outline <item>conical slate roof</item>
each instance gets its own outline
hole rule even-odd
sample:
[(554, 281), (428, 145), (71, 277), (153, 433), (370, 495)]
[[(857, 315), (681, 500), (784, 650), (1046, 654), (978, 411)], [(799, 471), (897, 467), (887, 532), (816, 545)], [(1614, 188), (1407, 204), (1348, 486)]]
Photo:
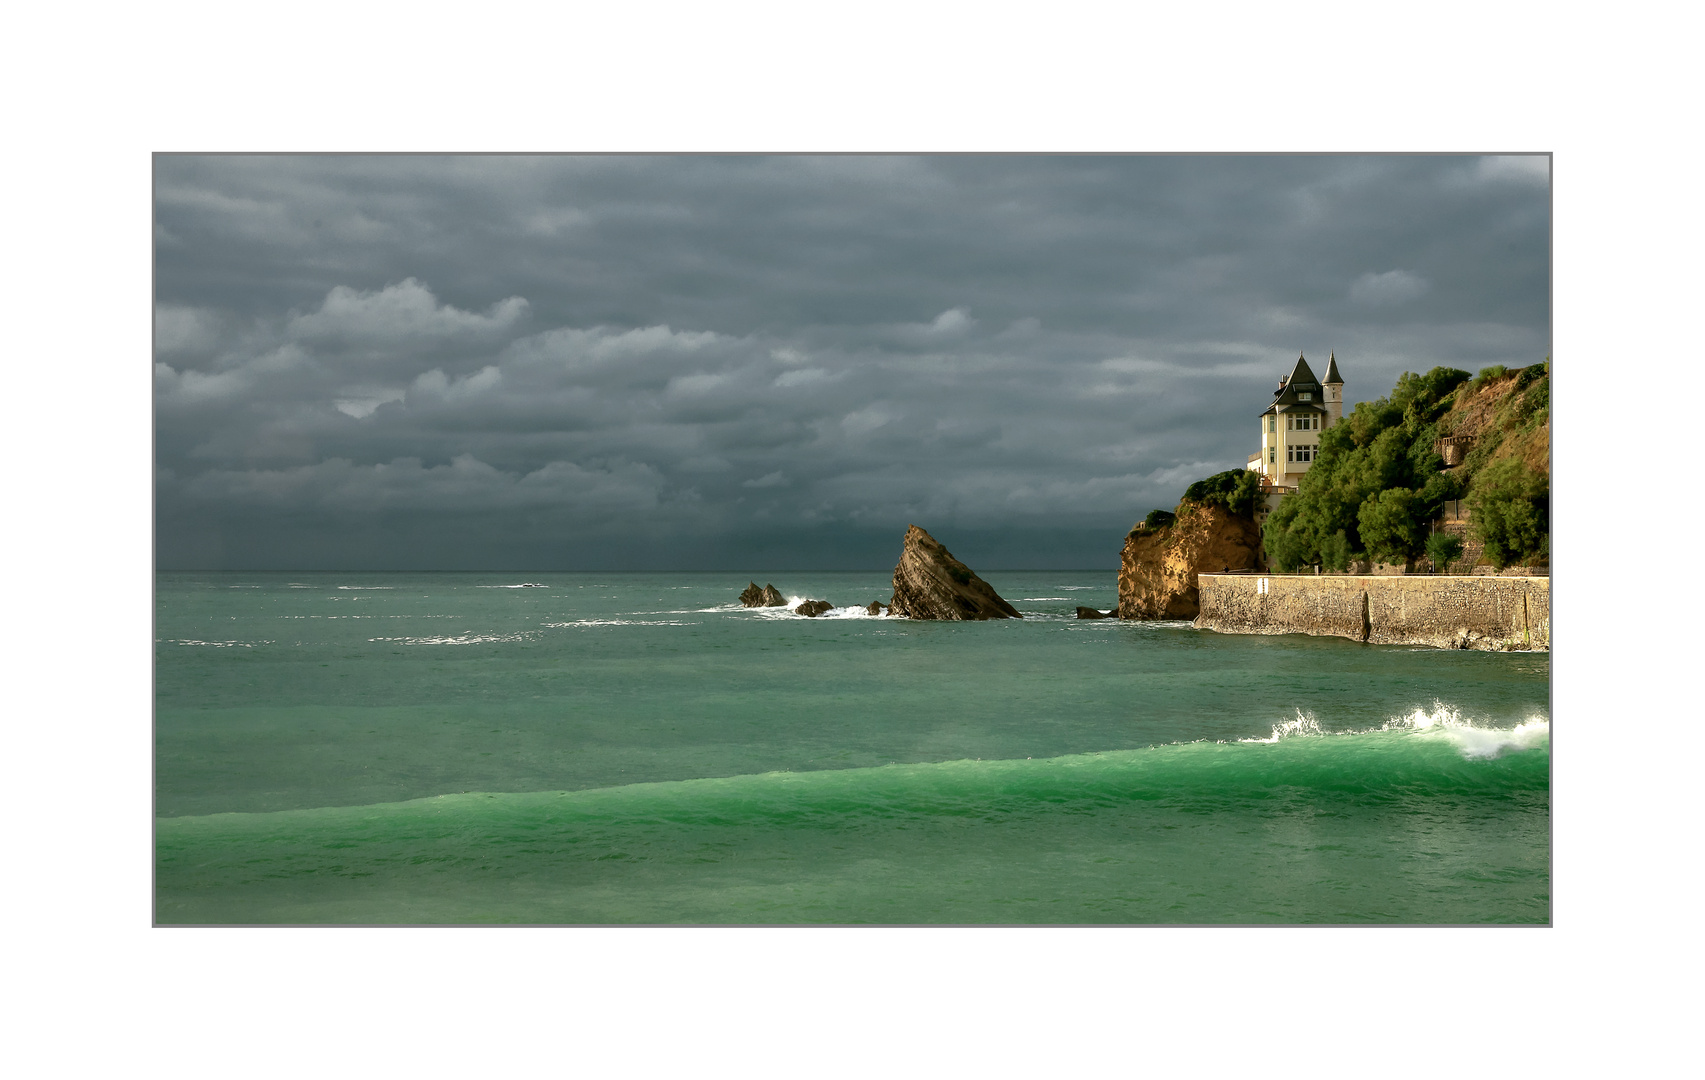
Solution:
[(1329, 365), (1325, 376), (1323, 382), (1327, 384), (1343, 385), (1343, 381), (1336, 367), (1334, 352), (1329, 359)]
[[(1276, 393), (1273, 401), (1261, 415), (1298, 404), (1306, 409), (1322, 409), (1322, 387), (1303, 357), (1299, 355), (1298, 361), (1284, 384)], [(1310, 393), (1311, 400), (1302, 402), (1299, 398), (1299, 393)]]
[(1298, 360), (1286, 382), (1286, 390), (1300, 383), (1313, 384), (1319, 383), (1303, 357), (1300, 353)]

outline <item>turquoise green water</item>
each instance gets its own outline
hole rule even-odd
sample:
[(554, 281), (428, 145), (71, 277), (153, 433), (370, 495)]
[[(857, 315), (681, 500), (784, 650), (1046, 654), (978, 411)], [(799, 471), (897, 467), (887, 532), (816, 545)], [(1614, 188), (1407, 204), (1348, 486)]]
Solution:
[[(156, 918), (161, 922), (975, 923), (1546, 922), (1549, 918), (1549, 656), (1373, 647), (1333, 638), (1220, 636), (1178, 625), (1075, 620), (1073, 607), (1114, 603), (1111, 574), (1024, 572), (984, 575), (1027, 616), (1022, 622), (943, 624), (740, 609), (733, 599), (749, 579), (723, 575), (159, 575), (156, 624)], [(851, 604), (888, 596), (885, 573), (778, 577), (782, 592)]]

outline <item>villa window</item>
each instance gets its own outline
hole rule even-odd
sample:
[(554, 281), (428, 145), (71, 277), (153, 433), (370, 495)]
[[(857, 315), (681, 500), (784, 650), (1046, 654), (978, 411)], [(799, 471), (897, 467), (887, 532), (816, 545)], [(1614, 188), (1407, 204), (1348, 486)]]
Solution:
[(1269, 464), (1276, 464), (1276, 448), (1270, 447), (1269, 450)]
[(1306, 402), (1312, 400), (1312, 394), (1305, 392), (1298, 394), (1298, 400)]

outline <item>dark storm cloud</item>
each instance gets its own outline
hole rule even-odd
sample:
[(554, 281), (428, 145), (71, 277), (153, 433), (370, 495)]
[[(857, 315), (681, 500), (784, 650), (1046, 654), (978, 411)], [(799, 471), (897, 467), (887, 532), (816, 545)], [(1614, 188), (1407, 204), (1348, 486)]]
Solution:
[(1240, 466), (1255, 441), (1255, 417), (1300, 349), (1321, 362), (1335, 348), (1351, 402), (1386, 393), (1401, 370), (1535, 363), (1548, 352), (1549, 211), (1545, 160), (1430, 157), (424, 158), (420, 157), (162, 157), (156, 162), (156, 405), (159, 560), (162, 566), (616, 567), (881, 566), (909, 520), (934, 530), (972, 564), (1111, 565), (1130, 521), (1207, 473)]

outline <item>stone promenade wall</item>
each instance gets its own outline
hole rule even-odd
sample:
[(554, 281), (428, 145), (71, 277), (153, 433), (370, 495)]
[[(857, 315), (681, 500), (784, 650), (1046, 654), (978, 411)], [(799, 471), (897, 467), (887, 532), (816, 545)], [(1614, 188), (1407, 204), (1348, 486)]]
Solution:
[(1200, 613), (1195, 626), (1227, 633), (1335, 635), (1378, 644), (1415, 644), (1439, 647), (1495, 650), (1550, 649), (1549, 577), (1288, 575), (1199, 574)]

